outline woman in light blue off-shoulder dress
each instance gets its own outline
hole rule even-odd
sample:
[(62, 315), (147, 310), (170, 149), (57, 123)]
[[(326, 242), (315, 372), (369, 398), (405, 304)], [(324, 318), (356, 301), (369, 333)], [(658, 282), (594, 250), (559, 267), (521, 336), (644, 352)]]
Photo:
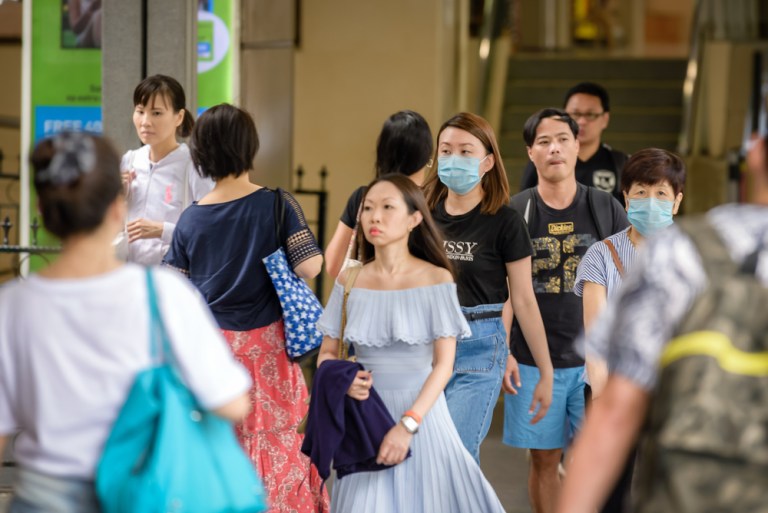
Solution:
[[(386, 175), (372, 182), (364, 198), (360, 223), (365, 239), (362, 244), (363, 265), (348, 296), (344, 342), (354, 344), (357, 361), (366, 368), (358, 373), (347, 393), (354, 399), (366, 400), (373, 385), (397, 424), (383, 438), (376, 462), (394, 466), (383, 470), (353, 473), (340, 479), (333, 486), (331, 506), (333, 512), (398, 513), (461, 513), (472, 512), (495, 513), (504, 511), (494, 491), (461, 441), (448, 411), (443, 391), (453, 372), (457, 336), (469, 336), (470, 330), (460, 308), (450, 266), (442, 247), (442, 239), (431, 218), (421, 191), (408, 178), (398, 175)], [(318, 363), (338, 357), (342, 304), (347, 274), (341, 274), (318, 326), (325, 336)], [(412, 457), (405, 458), (410, 448)]]

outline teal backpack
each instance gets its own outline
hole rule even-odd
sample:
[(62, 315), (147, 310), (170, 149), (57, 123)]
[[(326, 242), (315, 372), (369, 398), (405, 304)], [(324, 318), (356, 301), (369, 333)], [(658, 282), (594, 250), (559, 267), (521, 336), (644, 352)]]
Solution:
[(231, 422), (202, 409), (180, 378), (159, 310), (151, 273), (147, 268), (147, 282), (151, 321), (151, 361), (160, 363), (138, 374), (107, 441), (96, 474), (96, 489), (103, 513), (257, 513), (267, 510), (264, 490), (252, 464), (238, 444)]

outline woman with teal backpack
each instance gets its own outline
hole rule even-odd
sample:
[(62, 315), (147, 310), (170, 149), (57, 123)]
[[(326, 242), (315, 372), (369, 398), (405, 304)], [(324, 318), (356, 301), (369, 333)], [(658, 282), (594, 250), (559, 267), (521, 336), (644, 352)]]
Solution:
[[(146, 267), (123, 263), (115, 257), (111, 241), (123, 227), (125, 212), (118, 155), (104, 139), (92, 135), (65, 133), (40, 141), (31, 157), (39, 206), (46, 229), (62, 240), (62, 253), (54, 263), (24, 280), (11, 281), (0, 289), (0, 452), (14, 434), (13, 455), (18, 467), (10, 513), (87, 513), (101, 511), (93, 481), (103, 446), (138, 374), (151, 366), (150, 341), (150, 314)], [(198, 405), (232, 421), (242, 418), (250, 408), (246, 394), (251, 382), (247, 372), (235, 361), (203, 300), (190, 283), (171, 270), (152, 269), (160, 314), (178, 373)]]

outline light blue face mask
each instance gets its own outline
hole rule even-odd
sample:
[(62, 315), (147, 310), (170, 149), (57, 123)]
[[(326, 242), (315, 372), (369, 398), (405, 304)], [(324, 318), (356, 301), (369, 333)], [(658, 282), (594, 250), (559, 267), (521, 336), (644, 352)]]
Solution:
[(438, 176), (441, 182), (450, 190), (459, 195), (464, 195), (470, 192), (480, 183), (481, 179), (479, 172), (480, 163), (488, 157), (488, 155), (482, 159), (456, 155), (447, 155), (438, 157)]
[(645, 238), (668, 226), (673, 224), (673, 212), (675, 201), (661, 200), (654, 198), (644, 198), (642, 199), (629, 199), (629, 207), (627, 213), (628, 220)]

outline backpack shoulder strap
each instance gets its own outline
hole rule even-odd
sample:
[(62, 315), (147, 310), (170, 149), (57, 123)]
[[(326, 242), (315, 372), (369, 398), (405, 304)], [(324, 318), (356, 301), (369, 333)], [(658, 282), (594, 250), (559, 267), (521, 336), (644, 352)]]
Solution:
[(535, 187), (532, 187), (512, 197), (509, 205), (520, 214), (526, 222), (530, 236), (532, 236), (532, 227), (534, 223), (536, 200)]
[(606, 222), (611, 222), (613, 218), (612, 206), (613, 196), (608, 193), (596, 190), (592, 187), (580, 185), (586, 188), (587, 200), (589, 205), (590, 213), (598, 232), (598, 239), (603, 240), (614, 233), (606, 224)]

